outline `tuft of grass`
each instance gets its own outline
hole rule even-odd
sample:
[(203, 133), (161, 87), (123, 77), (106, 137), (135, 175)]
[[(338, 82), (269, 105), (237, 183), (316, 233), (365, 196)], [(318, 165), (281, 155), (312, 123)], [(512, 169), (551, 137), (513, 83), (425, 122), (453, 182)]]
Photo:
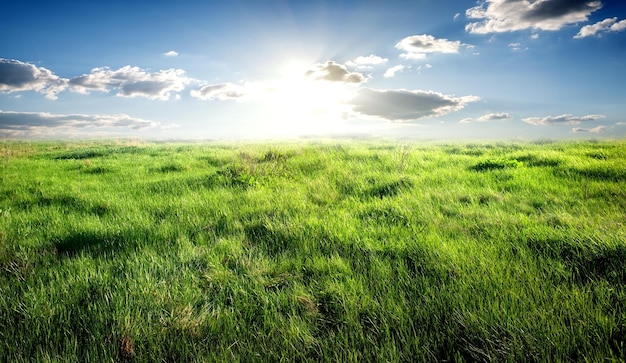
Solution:
[(483, 171), (496, 170), (508, 168), (515, 168), (520, 166), (522, 164), (517, 160), (493, 159), (488, 159), (471, 166), (470, 169), (476, 171)]

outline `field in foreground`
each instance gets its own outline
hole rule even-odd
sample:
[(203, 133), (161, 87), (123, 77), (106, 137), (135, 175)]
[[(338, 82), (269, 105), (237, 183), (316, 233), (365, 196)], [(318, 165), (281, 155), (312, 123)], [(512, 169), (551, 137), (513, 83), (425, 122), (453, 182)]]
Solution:
[(400, 361), (533, 361), (626, 359), (626, 141), (463, 144), (415, 144), (384, 142), (309, 142), (305, 143), (263, 144), (235, 144), (36, 143), (4, 142), (0, 148), (0, 358), (9, 361), (275, 361), (279, 360)]

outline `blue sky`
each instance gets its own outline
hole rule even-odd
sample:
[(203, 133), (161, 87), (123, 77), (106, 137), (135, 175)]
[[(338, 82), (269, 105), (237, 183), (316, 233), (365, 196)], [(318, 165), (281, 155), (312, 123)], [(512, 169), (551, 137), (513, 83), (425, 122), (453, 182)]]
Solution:
[(621, 1), (592, 0), (380, 1), (180, 1), (34, 2), (26, 0), (3, 3), (0, 40), (0, 135), (4, 138), (38, 139), (121, 137), (157, 139), (290, 138), (302, 136), (351, 135), (401, 136), (422, 139), (456, 139), (623, 138), (626, 134), (626, 5)]

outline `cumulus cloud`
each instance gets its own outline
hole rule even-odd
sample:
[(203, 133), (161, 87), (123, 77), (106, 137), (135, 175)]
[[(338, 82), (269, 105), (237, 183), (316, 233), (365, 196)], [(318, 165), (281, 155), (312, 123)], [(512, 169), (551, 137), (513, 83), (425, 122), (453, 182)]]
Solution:
[(105, 129), (128, 128), (135, 130), (141, 130), (158, 126), (158, 122), (131, 117), (125, 114), (103, 115), (67, 114), (69, 115), (38, 112), (22, 112), (6, 111), (0, 110), (0, 134), (15, 136), (41, 136), (76, 133), (82, 130)]
[(180, 69), (173, 69), (163, 70), (156, 72), (149, 72), (138, 67), (128, 65), (113, 71), (108, 67), (95, 68), (88, 74), (84, 74), (69, 80), (69, 85), (73, 91), (86, 94), (92, 91), (108, 92), (111, 90), (117, 90), (117, 96), (126, 97), (145, 97), (149, 99), (168, 100), (172, 95), (182, 91), (185, 86), (193, 80), (184, 76), (185, 71)]
[(438, 39), (430, 35), (423, 34), (421, 35), (415, 35), (407, 37), (403, 39), (395, 45), (396, 48), (405, 52), (400, 55), (402, 58), (409, 59), (425, 59), (427, 54), (432, 53), (458, 53), (459, 49), (462, 45), (460, 41), (451, 41), (447, 39)]
[(17, 60), (0, 58), (0, 91), (8, 92), (27, 91), (35, 91), (44, 94), (50, 99), (56, 99), (58, 93), (63, 91), (67, 86), (68, 80), (57, 76), (50, 70)]
[(594, 24), (590, 25), (583, 26), (580, 30), (574, 37), (578, 39), (591, 36), (601, 35), (605, 33), (622, 31), (626, 29), (626, 19), (617, 22), (617, 16), (612, 18), (607, 18)]
[(431, 91), (409, 90), (379, 90), (364, 88), (357, 91), (356, 96), (349, 102), (353, 107), (354, 111), (365, 115), (377, 117), (392, 121), (409, 121), (423, 118), (444, 115), (462, 109), (467, 103), (479, 100), (477, 96), (454, 97)]
[(592, 133), (600, 133), (604, 132), (607, 128), (606, 126), (598, 126), (590, 129), (584, 128), (574, 128), (573, 127), (572, 132), (577, 133), (583, 133), (587, 132)]
[(168, 57), (175, 57), (179, 55), (179, 53), (173, 50), (171, 50), (162, 54)]
[(387, 58), (383, 58), (379, 56), (374, 55), (373, 53), (368, 56), (360, 56), (352, 61), (345, 62), (347, 66), (354, 67), (361, 69), (368, 69), (374, 66), (384, 64), (389, 60)]
[(579, 0), (539, 0), (535, 1), (523, 0), (486, 0), (478, 5), (466, 10), (466, 16), (471, 19), (476, 19), (480, 21), (467, 23), (465, 30), (471, 33), (482, 34), (517, 31), (527, 29), (554, 31), (558, 30), (567, 25), (587, 21), (590, 14), (602, 7), (601, 1)]
[(525, 122), (534, 125), (540, 125), (563, 124), (578, 124), (582, 122), (591, 121), (601, 119), (605, 117), (604, 115), (597, 115), (597, 114), (581, 116), (576, 116), (569, 114), (564, 114), (557, 116), (536, 117), (532, 117), (521, 119)]
[(351, 83), (359, 84), (365, 82), (366, 78), (361, 73), (355, 72), (349, 72), (344, 65), (339, 64), (331, 60), (326, 62), (325, 64), (317, 64), (311, 69), (306, 72), (305, 75), (316, 80), (320, 80), (336, 82)]
[(246, 87), (231, 83), (223, 83), (219, 84), (214, 84), (202, 86), (200, 89), (190, 91), (190, 95), (193, 97), (204, 100), (240, 100), (244, 98), (247, 93), (245, 88)]
[(506, 113), (488, 113), (475, 119), (471, 118), (466, 118), (461, 120), (460, 122), (463, 123), (483, 122), (494, 121), (510, 120), (512, 118), (510, 114)]

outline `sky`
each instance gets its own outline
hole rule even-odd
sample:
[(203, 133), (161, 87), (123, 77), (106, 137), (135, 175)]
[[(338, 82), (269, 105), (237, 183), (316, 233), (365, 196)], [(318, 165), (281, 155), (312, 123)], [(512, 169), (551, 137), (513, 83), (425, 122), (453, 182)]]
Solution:
[(542, 0), (282, 1), (119, 0), (42, 2), (7, 0), (0, 15), (0, 137), (7, 139), (89, 139), (102, 138), (179, 139), (271, 139), (336, 136), (377, 136), (437, 140), (462, 139), (625, 138), (626, 132), (626, 3), (621, 0)]

